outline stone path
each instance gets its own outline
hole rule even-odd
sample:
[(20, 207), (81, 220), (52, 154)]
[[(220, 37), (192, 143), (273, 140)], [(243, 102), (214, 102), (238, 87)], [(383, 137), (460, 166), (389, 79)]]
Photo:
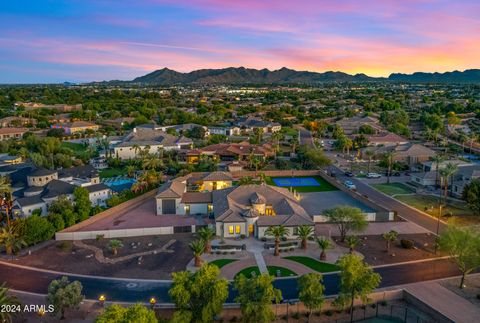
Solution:
[(267, 273), (268, 271), (264, 258), (261, 251), (255, 251), (253, 252), (255, 260), (261, 273)]
[(467, 322), (478, 322), (480, 315), (480, 308), (474, 304), (465, 299), (446, 288), (442, 286), (437, 282), (423, 282), (425, 283), (420, 283), (409, 285), (405, 288), (405, 292), (409, 294), (419, 301), (427, 305), (454, 322), (458, 323)]
[(164, 252), (165, 253), (172, 253), (175, 251), (168, 249), (177, 240), (173, 239), (160, 248), (153, 250), (145, 251), (132, 254), (116, 258), (109, 258), (104, 256), (103, 250), (95, 246), (89, 245), (80, 240), (77, 240), (73, 242), (74, 245), (80, 248), (86, 249), (94, 252), (95, 259), (99, 262), (105, 264), (114, 264), (138, 257), (142, 257), (148, 255)]
[(243, 260), (234, 262), (226, 265), (221, 268), (221, 275), (224, 277), (229, 280), (233, 280), (236, 274), (240, 271), (244, 269), (249, 267), (253, 267), (257, 265), (256, 260), (253, 258)]

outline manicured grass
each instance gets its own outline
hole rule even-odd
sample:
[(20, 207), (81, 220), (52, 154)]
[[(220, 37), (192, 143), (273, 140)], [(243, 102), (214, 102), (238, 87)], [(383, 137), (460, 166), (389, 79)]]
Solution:
[(413, 193), (413, 190), (406, 185), (402, 183), (391, 183), (389, 184), (384, 183), (380, 184), (372, 184), (370, 185), (379, 191), (391, 196), (393, 195), (400, 194), (409, 194)]
[(306, 266), (318, 272), (325, 273), (331, 272), (340, 270), (338, 266), (333, 264), (321, 262), (309, 257), (299, 256), (289, 256), (283, 258), (285, 259), (297, 262)]
[[(292, 188), (298, 193), (316, 192), (333, 191), (338, 190), (337, 188), (319, 176), (295, 176), (295, 178), (307, 178), (305, 177), (313, 178), (321, 185), (319, 186), (296, 186)], [(266, 183), (269, 185), (273, 186), (277, 186), (271, 177), (266, 177)], [(274, 178), (283, 178), (281, 177), (275, 176)], [(288, 187), (283, 187), (288, 189), (290, 188)], [(292, 177), (290, 176), (283, 176), (286, 177)]]
[(83, 152), (87, 151), (86, 150), (86, 148), (84, 144), (78, 143), (66, 142), (62, 142), (61, 145), (62, 147), (71, 149), (72, 150), (76, 153)]
[(249, 267), (245, 268), (237, 273), (235, 276), (236, 277), (240, 275), (244, 275), (247, 278), (251, 278), (251, 273), (254, 272), (257, 276), (260, 275), (260, 271), (258, 267), (256, 266), (251, 266), (253, 267)]
[(297, 274), (289, 269), (287, 268), (275, 266), (267, 266), (268, 271), (270, 275), (277, 277), (277, 271), (280, 271), (280, 277), (296, 276)]
[(216, 265), (219, 268), (221, 268), (226, 265), (233, 262), (237, 261), (237, 259), (218, 259), (210, 262), (210, 264)]
[(100, 171), (100, 177), (103, 178), (108, 178), (121, 175), (125, 175), (126, 173), (126, 168), (109, 168)]
[[(270, 275), (277, 277), (277, 272), (279, 269), (280, 273), (280, 277), (285, 277), (294, 276), (298, 275), (296, 273), (288, 269), (283, 267), (273, 266), (267, 266), (267, 269)], [(240, 275), (242, 274), (247, 278), (251, 278), (251, 272), (255, 272), (256, 276), (259, 276), (261, 274), (259, 268), (256, 266), (251, 266), (253, 267), (248, 267), (238, 272), (235, 276), (235, 277)]]

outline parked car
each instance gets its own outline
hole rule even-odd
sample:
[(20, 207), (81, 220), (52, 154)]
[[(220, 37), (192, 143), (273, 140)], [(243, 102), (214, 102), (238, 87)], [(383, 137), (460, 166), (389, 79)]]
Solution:
[(366, 177), (369, 178), (380, 178), (381, 176), (381, 174), (375, 173), (367, 173)]
[[(391, 171), (390, 174), (390, 176), (397, 176), (395, 177), (401, 176), (401, 173), (398, 171)], [(385, 176), (389, 176), (388, 170), (385, 174)]]
[(356, 188), (355, 184), (351, 181), (348, 180), (344, 182), (344, 186), (348, 188), (348, 189), (355, 190), (356, 190)]
[(345, 171), (345, 176), (350, 177), (354, 177), (354, 174), (352, 172), (348, 171), (346, 173)]
[(336, 177), (336, 173), (333, 171), (331, 171), (330, 174), (331, 177)]

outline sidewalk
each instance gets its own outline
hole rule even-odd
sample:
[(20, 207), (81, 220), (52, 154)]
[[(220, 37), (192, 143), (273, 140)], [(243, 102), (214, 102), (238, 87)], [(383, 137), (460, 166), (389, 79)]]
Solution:
[(433, 282), (416, 283), (405, 287), (405, 292), (410, 295), (413, 299), (430, 307), (447, 319), (457, 323), (477, 322), (480, 317), (480, 308), (474, 304), (465, 299), (446, 288), (440, 285), (440, 282)]

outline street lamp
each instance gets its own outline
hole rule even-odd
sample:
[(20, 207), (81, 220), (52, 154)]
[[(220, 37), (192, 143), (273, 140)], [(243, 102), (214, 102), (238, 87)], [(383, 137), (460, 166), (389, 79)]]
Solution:
[[(436, 236), (438, 237), (435, 239), (438, 239), (439, 232), (440, 220), (442, 213), (442, 205), (440, 202), (439, 207), (439, 211), (437, 219)], [(435, 254), (437, 254), (438, 242), (439, 241), (435, 241)]]
[(153, 297), (151, 297), (149, 301), (149, 302), (150, 303), (152, 310), (157, 302), (157, 300)]
[(106, 296), (102, 294), (103, 295), (100, 295), (98, 299), (101, 307), (104, 307), (104, 304), (106, 300)]

